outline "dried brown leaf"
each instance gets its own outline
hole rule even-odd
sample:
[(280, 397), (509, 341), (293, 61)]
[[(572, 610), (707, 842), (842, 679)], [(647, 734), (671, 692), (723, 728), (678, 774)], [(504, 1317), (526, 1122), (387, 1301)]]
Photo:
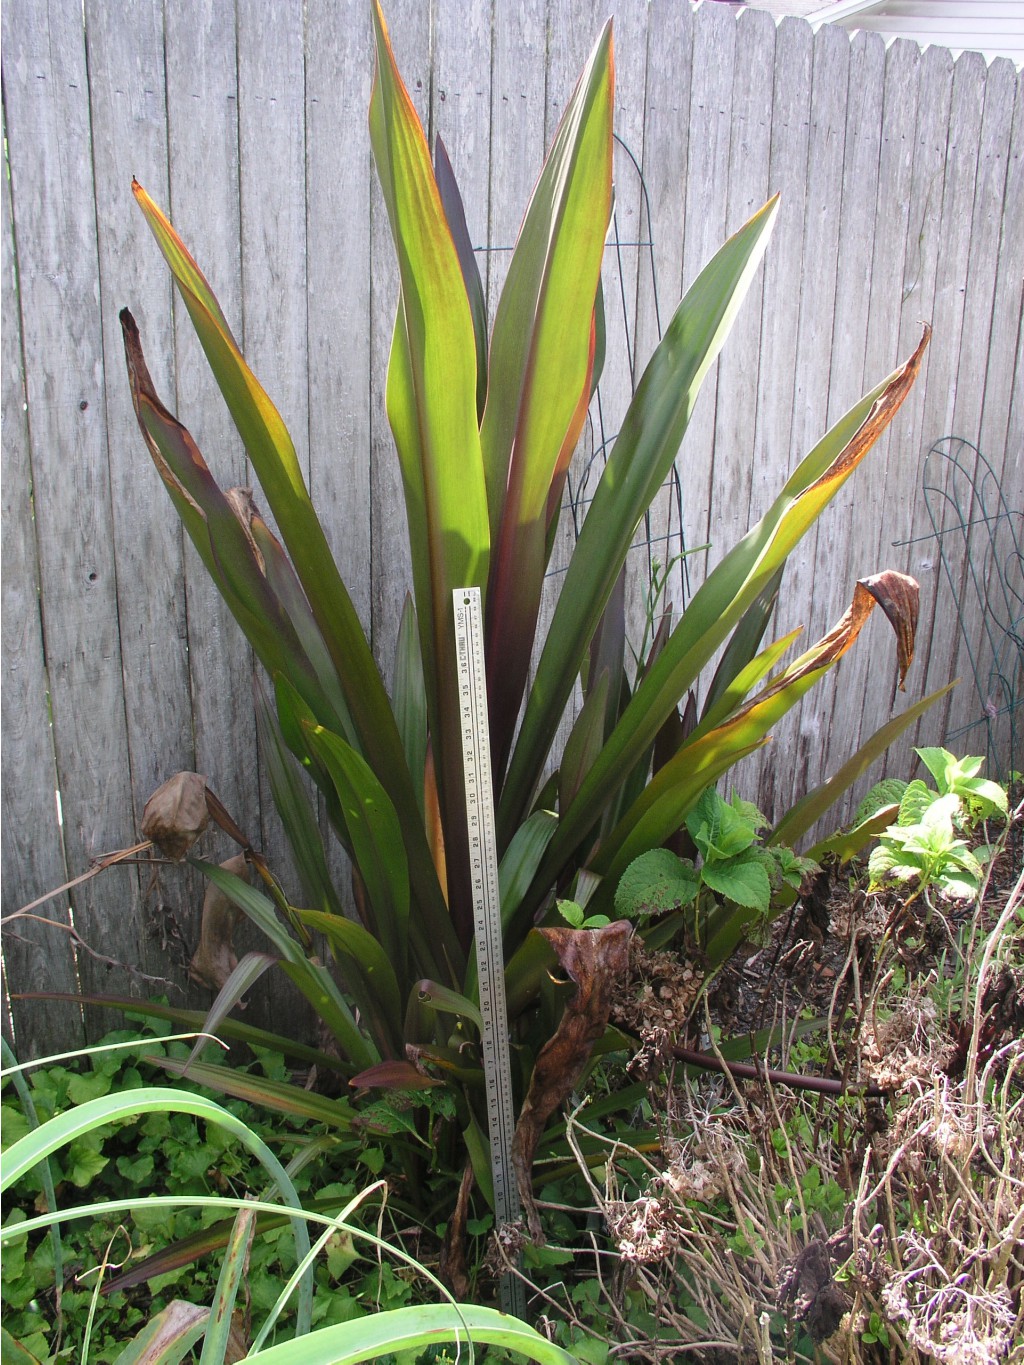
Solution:
[(206, 793), (208, 780), (195, 772), (179, 772), (165, 782), (151, 795), (144, 808), (141, 828), (143, 834), (155, 844), (165, 856), (179, 862), (203, 832), (209, 821)]
[(538, 1246), (543, 1238), (536, 1206), (533, 1200), (531, 1174), (536, 1148), (547, 1121), (571, 1092), (597, 1041), (607, 1027), (615, 986), (628, 969), (629, 944), (633, 926), (627, 921), (618, 921), (600, 929), (551, 928), (538, 930), (549, 942), (561, 966), (578, 987), (574, 996), (567, 1002), (557, 1030), (538, 1054), (529, 1089), (514, 1135), (512, 1158), (520, 1195), (531, 1237)]
[[(237, 964), (233, 943), (233, 933), (243, 913), (223, 891), (211, 883), (207, 889), (203, 904), (200, 943), (189, 965), (189, 976), (191, 980), (214, 991), (219, 991)], [(249, 882), (250, 878), (249, 866), (244, 855), (238, 854), (220, 864), (223, 869)]]

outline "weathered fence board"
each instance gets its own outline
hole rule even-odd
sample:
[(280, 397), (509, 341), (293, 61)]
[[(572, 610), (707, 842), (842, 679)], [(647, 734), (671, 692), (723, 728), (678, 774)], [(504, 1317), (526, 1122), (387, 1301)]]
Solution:
[[(2, 598), (4, 665), (2, 711), (5, 809), (2, 827), (4, 910), (32, 903), (43, 890), (59, 886), (67, 879), (56, 801), (57, 782), (39, 607), (39, 578), (33, 509), (32, 478), (16, 282), (9, 179), (5, 174), (2, 185), (2, 302), (4, 321), (0, 359), (2, 382)], [(21, 990), (52, 983), (55, 990), (72, 991), (75, 986), (73, 957), (60, 932), (31, 918), (14, 923), (4, 938), (5, 1006), (8, 980)], [(83, 1041), (81, 1016), (72, 1006), (61, 1006), (49, 1011), (25, 1011), (20, 1045), (30, 1053), (45, 1052), (56, 1038), (73, 1048)], [(66, 897), (39, 906), (38, 916), (69, 926)]]
[[(132, 842), (148, 791), (178, 767), (195, 766), (283, 869), (289, 863), (255, 739), (251, 655), (182, 534), (136, 431), (124, 374), (117, 309), (135, 311), (158, 389), (189, 427), (225, 487), (252, 482), (245, 455), (130, 191), (136, 173), (195, 250), (254, 369), (288, 422), (324, 526), (387, 679), (410, 575), (401, 482), (384, 409), (384, 382), (399, 281), (366, 131), (373, 55), (368, 11), (323, 0), (53, 0), (8, 0), (3, 11), (3, 92), (9, 175), (4, 186), (4, 826), (4, 914), (84, 871), (94, 855)], [(920, 495), (922, 454), (943, 435), (966, 436), (998, 467), (1012, 508), (1024, 502), (1021, 298), (1024, 267), (1021, 76), (1007, 63), (857, 35), (718, 5), (618, 0), (616, 19), (616, 211), (604, 273), (610, 358), (572, 474), (616, 434), (632, 388), (680, 297), (715, 250), (776, 189), (783, 195), (769, 254), (698, 402), (678, 463), (684, 514), (667, 488), (630, 559), (630, 618), (638, 634), (650, 561), (711, 542), (672, 573), (669, 598), (678, 606), (770, 503), (799, 459), (856, 399), (910, 353), (927, 318), (935, 330), (920, 381), (894, 426), (791, 559), (774, 627), (804, 625), (809, 643), (844, 611), (858, 575), (903, 566), (922, 581), (920, 646), (905, 700), (894, 695), (894, 651), (881, 620), (736, 778), (772, 814), (826, 775), (894, 711), (966, 669), (967, 655)], [(523, 211), (551, 136), (609, 6), (542, 0), (511, 6), (393, 0), (386, 8), (396, 54), (422, 118), (444, 138), (460, 181), (493, 317)], [(67, 932), (26, 920), (5, 937), (6, 986), (151, 991), (165, 975), (174, 999), (199, 1004), (210, 996), (185, 981), (203, 886), (191, 872), (123, 867), (50, 902), (40, 913), (75, 927), (94, 952), (135, 969), (112, 969), (83, 949), (74, 960)], [(968, 682), (892, 750), (890, 771), (908, 772), (911, 743), (936, 742), (981, 711)], [(13, 1005), (20, 1047), (31, 1053), (84, 1035), (76, 1009), (38, 1011)], [(267, 976), (254, 995), (250, 1018), (264, 1022), (295, 1008), (287, 986)], [(567, 511), (556, 552), (563, 564), (576, 532)], [(541, 619), (547, 623), (560, 579), (552, 576)], [(211, 839), (210, 857), (233, 851)]]

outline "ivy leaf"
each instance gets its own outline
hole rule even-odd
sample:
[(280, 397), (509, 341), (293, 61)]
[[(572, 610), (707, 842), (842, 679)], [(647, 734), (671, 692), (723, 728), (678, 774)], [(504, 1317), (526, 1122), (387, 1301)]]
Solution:
[(75, 1141), (68, 1150), (67, 1175), (74, 1185), (80, 1188), (87, 1186), (107, 1165), (109, 1159), (99, 1150), (82, 1141)]

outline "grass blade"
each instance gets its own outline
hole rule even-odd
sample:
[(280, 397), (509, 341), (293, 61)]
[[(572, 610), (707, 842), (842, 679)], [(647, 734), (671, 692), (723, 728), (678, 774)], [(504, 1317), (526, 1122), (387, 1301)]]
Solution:
[(235, 1301), (240, 1284), (247, 1269), (248, 1256), (255, 1228), (256, 1213), (254, 1209), (243, 1208), (238, 1211), (222, 1263), (206, 1329), (199, 1365), (223, 1365), (226, 1357)]

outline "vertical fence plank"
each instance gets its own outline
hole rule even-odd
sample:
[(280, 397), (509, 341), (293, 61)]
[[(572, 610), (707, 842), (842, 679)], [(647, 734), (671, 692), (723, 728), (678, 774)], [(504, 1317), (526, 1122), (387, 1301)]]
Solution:
[[(689, 5), (677, 5), (668, 0), (654, 0), (649, 12), (645, 82), (645, 111), (642, 167), (646, 191), (640, 238), (650, 242), (639, 265), (635, 351), (637, 373), (641, 373), (678, 305), (682, 291), (683, 218), (689, 149), (688, 118), (692, 65), (693, 13)], [(681, 478), (678, 489), (669, 484), (653, 503), (649, 522), (652, 539), (665, 560), (684, 549), (682, 506), (692, 491)], [(666, 599), (678, 613), (689, 593), (690, 566), (684, 559), (671, 575)], [(662, 59), (665, 52), (673, 53), (672, 63)]]
[[(944, 334), (946, 321), (936, 306), (936, 288), (942, 247), (941, 221), (954, 72), (952, 55), (942, 48), (927, 48), (921, 60), (918, 116), (911, 189), (909, 198), (907, 250), (903, 263), (900, 356), (908, 354), (919, 338), (923, 321), (933, 321), (934, 330), (918, 381), (898, 417), (898, 448), (908, 486), (906, 546), (885, 546), (895, 567), (904, 569), (921, 583), (922, 608), (918, 654), (907, 682), (909, 701), (917, 701), (927, 690), (924, 664), (931, 621), (930, 604), (938, 568), (938, 550), (925, 517), (921, 489), (923, 457), (929, 443), (924, 436), (933, 352), (938, 358), (937, 383), (941, 383), (948, 342)], [(914, 731), (886, 759), (883, 770), (901, 775), (909, 772), (912, 761), (909, 751)], [(937, 714), (933, 711), (925, 716), (917, 732), (918, 737), (936, 735)]]
[[(374, 176), (367, 121), (373, 70), (373, 46), (369, 5), (351, 13), (323, 0), (306, 7), (306, 67), (307, 285), (310, 490), (338, 567), (368, 636), (370, 631), (371, 547), (370, 486), (370, 208)], [(344, 901), (350, 893), (349, 862), (321, 809), (321, 822), (334, 882)], [(342, 174), (339, 149), (344, 148)]]
[[(953, 414), (953, 432), (978, 446), (997, 470), (1003, 465), (1003, 452), (998, 448), (987, 451), (981, 443), (988, 365), (1000, 249), (1003, 244), (1002, 226), (1016, 89), (1015, 72), (1009, 62), (997, 62), (988, 69), (972, 218), (961, 349)], [(946, 729), (955, 731), (981, 715), (985, 706), (1000, 704), (995, 696), (979, 697), (971, 679), (968, 652), (961, 648), (961, 635), (954, 603), (948, 596), (938, 599), (932, 634), (931, 667), (965, 679), (950, 701)], [(965, 550), (960, 581), (960, 600), (970, 602), (969, 571), (973, 570), (995, 591), (996, 566), (991, 562), (988, 527), (975, 523)], [(981, 515), (977, 502), (969, 509), (972, 523)]]
[[(898, 42), (886, 51), (877, 177), (870, 234), (871, 247), (863, 387), (872, 387), (896, 366), (900, 323), (902, 269), (906, 251), (908, 210), (917, 114), (919, 49), (916, 43)], [(818, 524), (819, 565), (827, 561), (831, 569), (822, 584), (821, 605), (814, 615), (812, 639), (828, 629), (848, 605), (857, 579), (893, 565), (889, 546), (898, 509), (885, 494), (887, 434), (877, 444)], [(803, 704), (802, 715), (813, 709), (844, 718), (818, 735), (806, 777), (796, 784), (814, 786), (855, 752), (860, 742), (890, 717), (895, 690), (895, 653), (887, 624), (876, 617), (853, 649)], [(904, 467), (894, 468), (897, 484), (907, 476)], [(829, 767), (825, 771), (818, 756), (824, 753)]]
[[(794, 384), (799, 328), (799, 287), (803, 266), (803, 240), (812, 77), (813, 47), (809, 25), (787, 17), (778, 26), (776, 38), (769, 190), (782, 193), (778, 221), (766, 258), (762, 293), (761, 360), (758, 377), (758, 396), (747, 521), (751, 526), (767, 511), (800, 456), (791, 448)], [(767, 813), (774, 811), (776, 786), (784, 777), (784, 764), (774, 753), (761, 756), (756, 802)], [(776, 634), (792, 625), (781, 603), (773, 629)]]
[[(238, 124), (243, 333), (246, 358), (280, 412), (293, 440), (300, 467), (309, 486), (309, 391), (308, 387), (305, 48), (304, 7), (300, 0), (259, 0), (237, 6)], [(299, 882), (262, 766), (259, 775), (263, 849), (289, 895), (297, 895)], [(311, 1012), (282, 975), (264, 975), (253, 995), (287, 1010), (290, 1029), (301, 1031), (311, 1025)]]
[[(87, 1), (84, 9), (89, 68), (104, 365), (106, 423), (114, 552), (132, 797), (137, 818), (150, 794), (173, 772), (195, 766), (188, 681), (182, 531), (138, 432), (126, 375), (118, 310), (128, 304), (138, 320), (155, 385), (161, 394), (173, 393), (173, 354), (170, 280), (130, 192), (133, 173), (160, 203), (168, 200), (163, 9), (133, 0)], [(165, 879), (159, 898), (140, 898), (137, 922), (141, 934), (139, 966), (152, 975), (175, 976), (164, 949), (161, 917), (181, 918), (187, 889), (179, 878)], [(125, 845), (133, 838), (130, 825), (121, 837)]]
[[(237, 338), (243, 339), (242, 274), (240, 231), (238, 120), (238, 78), (235, 0), (165, 0), (165, 53), (168, 119), (169, 189), (172, 220), (205, 273)], [(260, 799), (252, 689), (253, 655), (190, 541), (185, 543), (185, 575), (195, 764), (241, 827), (259, 838)], [(253, 483), (244, 451), (180, 297), (174, 293), (174, 356), (178, 415), (191, 431), (222, 489)], [(205, 883), (202, 878), (178, 869), (161, 872), (161, 891), (182, 878), (189, 897), (178, 926), (187, 959), (198, 943)], [(219, 831), (211, 831), (204, 840), (203, 855), (218, 862), (236, 852)], [(265, 991), (255, 993), (246, 1020), (254, 1024), (272, 1023)], [(206, 989), (192, 985), (189, 996), (196, 1005), (210, 1003)], [(153, 243), (147, 255), (154, 271), (163, 268)], [(257, 937), (240, 927), (239, 946), (253, 944)]]
[[(748, 518), (759, 370), (762, 362), (761, 338), (764, 267), (755, 277), (723, 349), (719, 367), (715, 454), (709, 507), (711, 559), (718, 562), (749, 530)], [(744, 10), (738, 19), (733, 116), (729, 157), (727, 232), (736, 232), (770, 197), (769, 174), (775, 46), (775, 26), (768, 13)]]
[[(5, 174), (2, 185), (2, 258), (0, 262), (4, 324), (2, 332), (2, 575), (2, 716), (4, 788), (12, 800), (2, 822), (3, 912), (4, 918), (67, 880), (56, 801), (57, 776), (48, 708), (48, 682), (44, 657), (29, 439), (9, 179)], [(2, 936), (6, 983), (13, 992), (45, 988), (70, 992), (75, 990), (74, 960), (69, 935), (27, 918), (8, 923)], [(54, 1004), (43, 1010), (28, 1002), (14, 1002), (2, 1030), (23, 1060), (62, 1047), (76, 1047), (84, 1040), (81, 1012), (74, 1005)], [(40, 907), (36, 913), (55, 922), (68, 923), (67, 897), (60, 897)]]
[[(937, 440), (953, 433), (954, 408), (964, 321), (964, 304), (970, 254), (970, 242), (985, 93), (986, 66), (979, 54), (966, 52), (955, 62), (946, 143), (941, 211), (937, 226), (939, 244), (932, 322), (933, 334), (921, 420), (921, 455)], [(934, 650), (931, 633), (943, 611), (942, 598), (947, 592), (936, 546), (929, 578), (922, 578), (921, 618), (924, 625), (918, 680), (924, 693), (950, 682), (948, 651)], [(924, 716), (916, 728), (913, 743), (927, 743), (945, 731), (949, 705), (946, 701)], [(923, 513), (915, 523), (914, 535), (930, 529)]]
[(489, 317), (493, 319), (519, 228), (543, 160), (545, 149), (545, 84), (547, 61), (547, 0), (527, 0), (514, 6), (495, 5), (492, 44), (490, 133), (491, 146), (489, 212), (485, 282)]
[[(689, 147), (684, 217), (683, 288), (687, 290), (728, 235), (729, 155), (737, 36), (736, 16), (724, 6), (706, 6), (697, 12), (694, 32), (689, 119)], [(705, 555), (694, 553), (689, 567), (699, 580), (724, 551), (711, 517), (711, 504), (719, 362), (709, 369), (693, 410), (680, 455), (679, 467), (689, 501), (685, 531), (687, 544), (692, 548), (711, 541), (713, 549)]]
[[(102, 329), (99, 311), (97, 232), (85, 39), (81, 9), (67, 4), (51, 6), (44, 25), (35, 6), (15, 3), (4, 7), (4, 85), (26, 366), (26, 386), (45, 641), (67, 864), (72, 873), (84, 871), (95, 854), (119, 848), (134, 826), (125, 709), (106, 430)], [(94, 951), (132, 966), (142, 959), (135, 871), (119, 869), (77, 887), (72, 899), (79, 932)], [(123, 983), (85, 952), (79, 962), (81, 985), (88, 991)], [(114, 1019), (91, 1017), (95, 1029)]]
[[(799, 297), (781, 302), (798, 314), (793, 378), (790, 470), (813, 446), (825, 431), (832, 355), (830, 344), (835, 305), (850, 59), (850, 39), (830, 25), (816, 32), (813, 41), (804, 205), (801, 287)], [(831, 708), (834, 677), (826, 679), (776, 727), (771, 744), (759, 755), (761, 768), (774, 767), (773, 785), (782, 808), (791, 802), (794, 786), (802, 789), (818, 780), (823, 738)], [(781, 592), (775, 633), (803, 625), (808, 643), (823, 633), (837, 614), (835, 602), (843, 593), (834, 573), (822, 574), (817, 529), (812, 528), (790, 555)], [(832, 531), (833, 507), (824, 512), (826, 538)], [(771, 496), (775, 496), (784, 479), (780, 469)]]

